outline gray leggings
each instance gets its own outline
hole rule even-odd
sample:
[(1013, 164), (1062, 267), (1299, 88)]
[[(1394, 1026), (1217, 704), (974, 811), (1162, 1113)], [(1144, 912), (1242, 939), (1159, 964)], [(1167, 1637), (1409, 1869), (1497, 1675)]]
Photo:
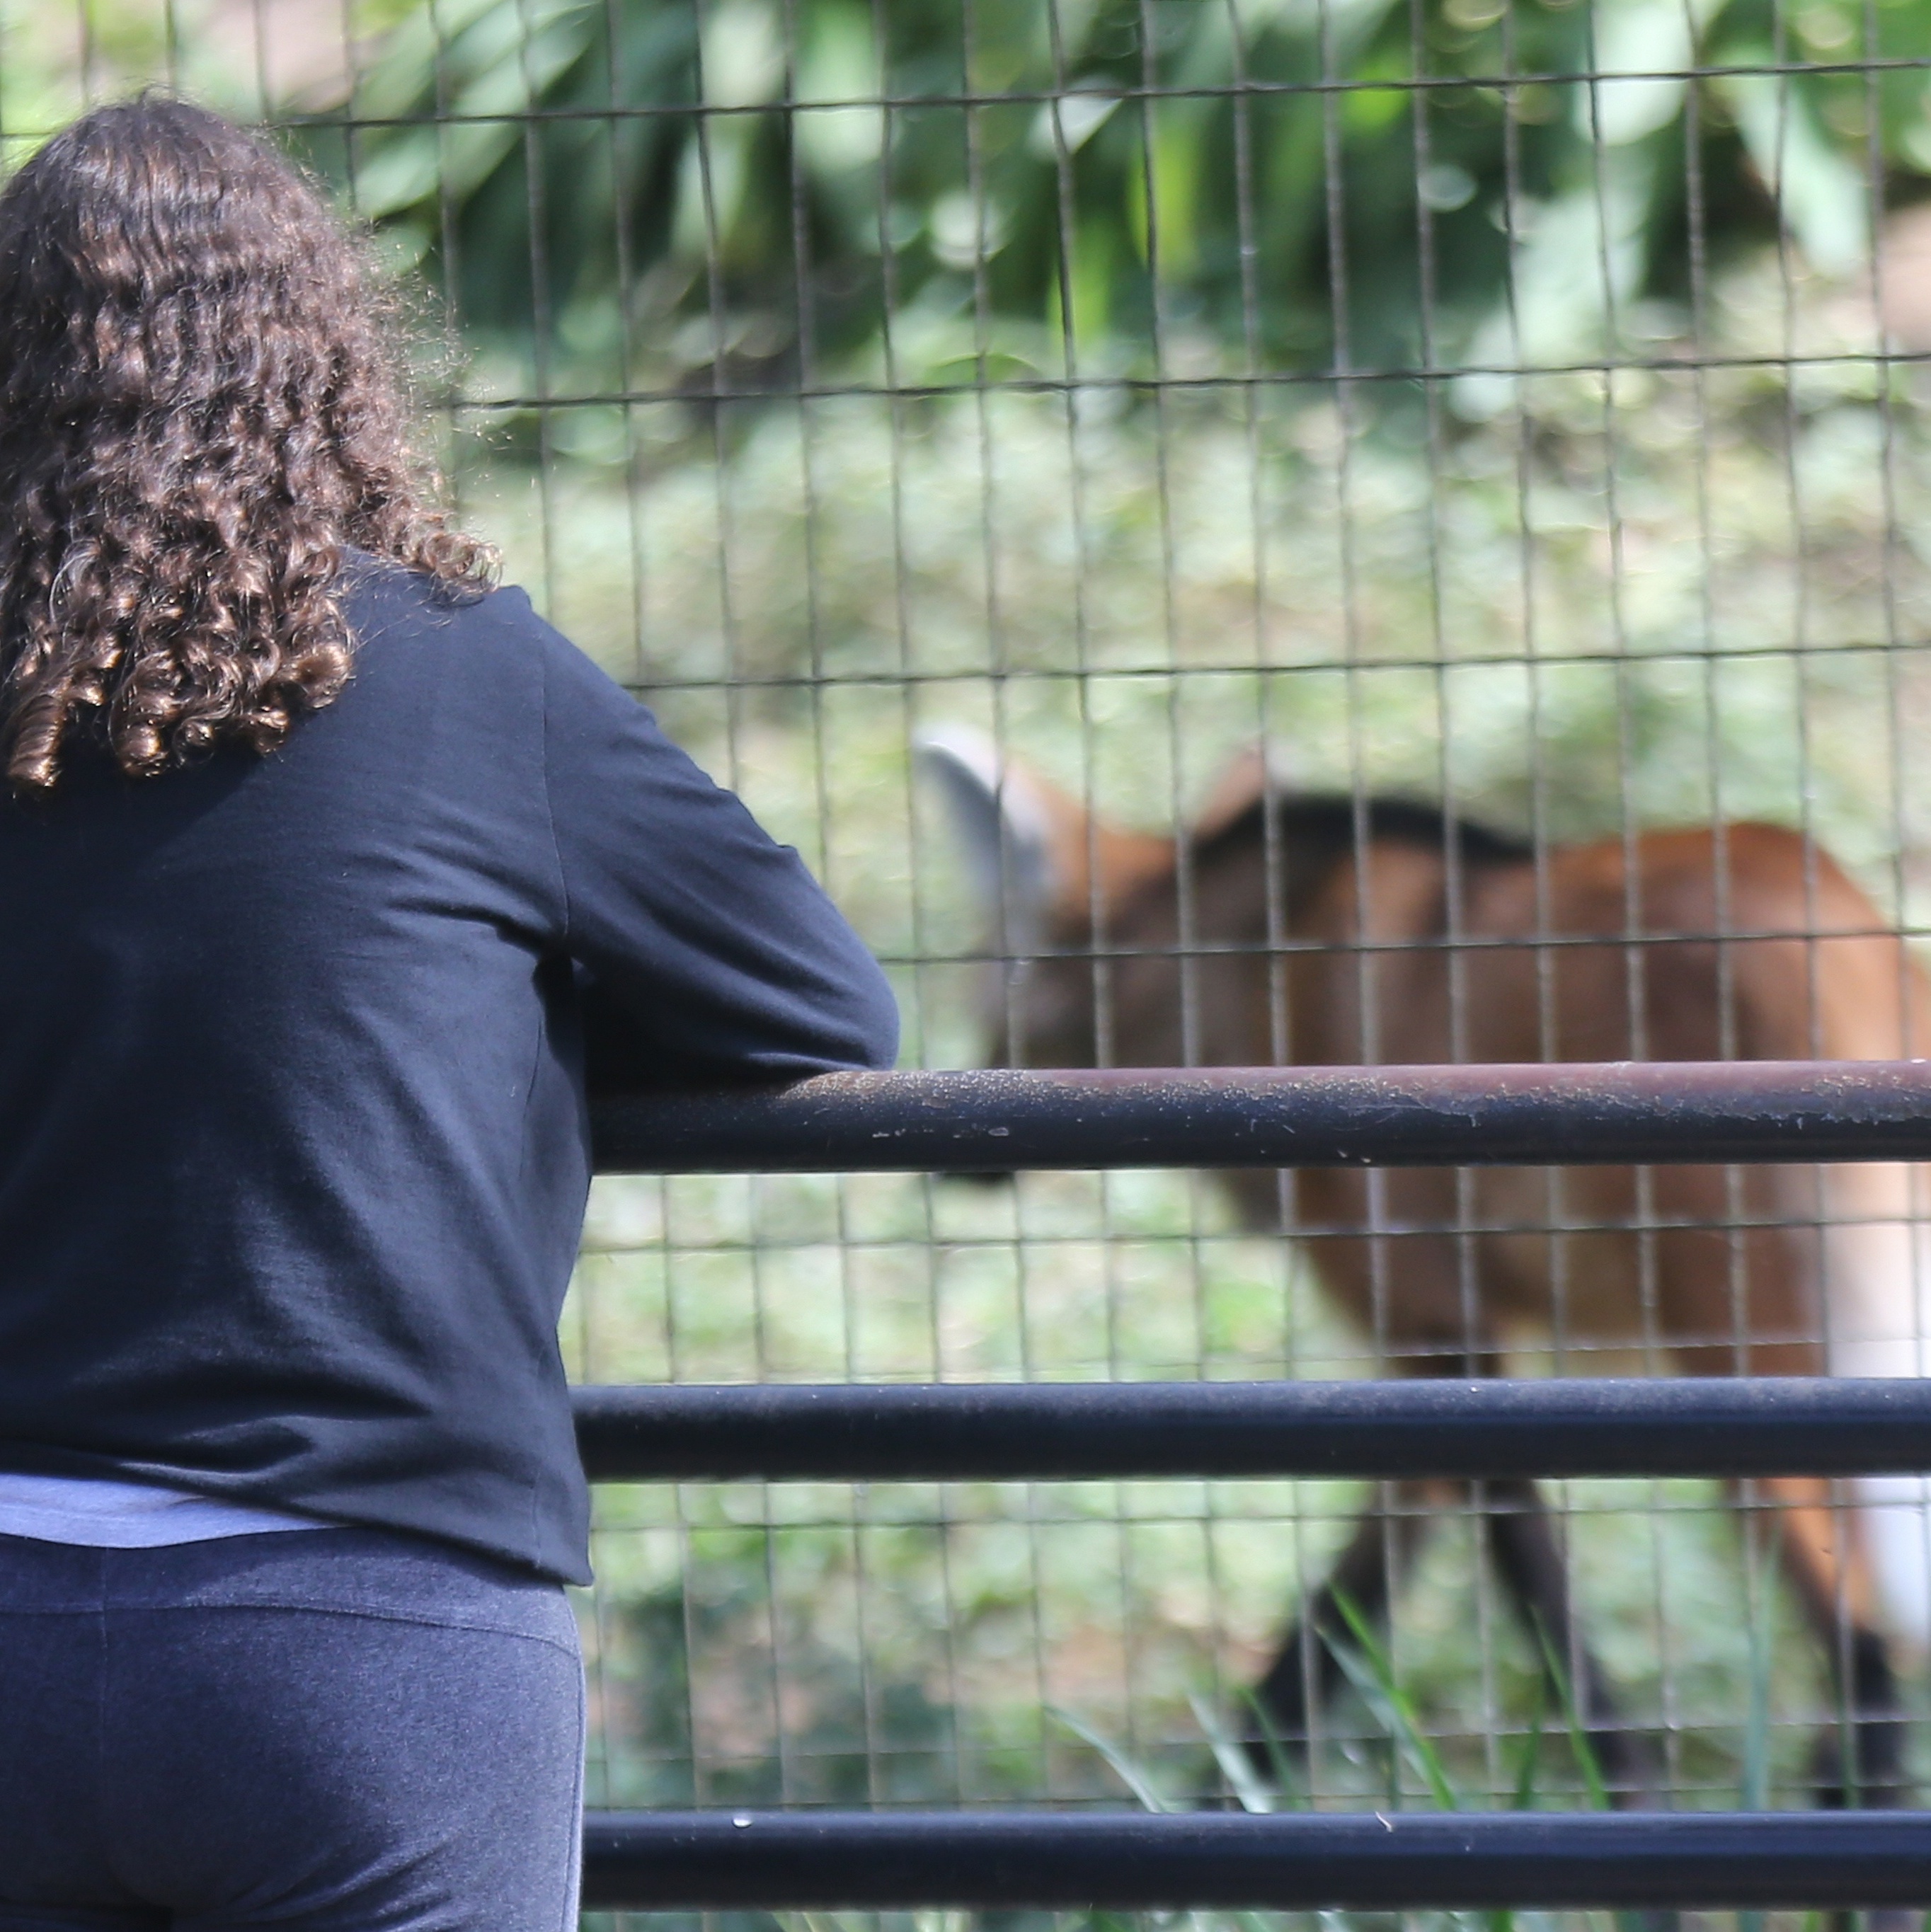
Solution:
[(134, 1932), (274, 1926), (281, 1932), (563, 1932), (575, 1922), (584, 1698), (574, 1619), (561, 1588), (424, 1540), (374, 1531), (259, 1534), (151, 1550), (95, 1550), (0, 1536), (0, 1932)]

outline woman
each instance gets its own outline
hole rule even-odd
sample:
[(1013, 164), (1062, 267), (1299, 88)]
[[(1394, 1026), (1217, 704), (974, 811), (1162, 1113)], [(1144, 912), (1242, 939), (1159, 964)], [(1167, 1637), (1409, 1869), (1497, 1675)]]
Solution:
[(647, 1076), (686, 1082), (887, 1064), (896, 1018), (878, 970), (801, 867), (661, 736), (647, 714), (488, 574), (483, 548), (447, 528), (416, 485), (393, 356), (354, 248), (298, 174), (250, 136), (195, 107), (152, 97), (93, 112), (39, 152), (0, 197), (0, 1932), (64, 1928), (557, 1928), (573, 1922), (582, 1678), (562, 1583), (587, 1580), (587, 1508), (554, 1332), (587, 1191), (586, 1034)]

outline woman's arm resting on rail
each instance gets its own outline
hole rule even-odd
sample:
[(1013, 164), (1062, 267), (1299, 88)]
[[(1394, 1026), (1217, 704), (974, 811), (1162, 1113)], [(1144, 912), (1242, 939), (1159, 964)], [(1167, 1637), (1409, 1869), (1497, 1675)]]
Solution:
[[(897, 1050), (898, 1011), (881, 970), (791, 849), (773, 842), (734, 796), (718, 787), (664, 734), (649, 712), (566, 640), (545, 628), (545, 758), (550, 806), (566, 906), (566, 946), (590, 975), (593, 1076), (606, 1042), (648, 1077), (782, 1076), (890, 1065)], [(613, 1022), (625, 1038), (609, 1041)]]

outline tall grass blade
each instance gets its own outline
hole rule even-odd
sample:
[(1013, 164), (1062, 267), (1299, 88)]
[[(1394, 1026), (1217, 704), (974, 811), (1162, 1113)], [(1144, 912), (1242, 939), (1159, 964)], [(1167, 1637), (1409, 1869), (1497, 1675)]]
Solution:
[(1217, 1713), (1203, 1698), (1190, 1694), (1189, 1704), (1209, 1744), (1221, 1772), (1245, 1812), (1269, 1815), (1277, 1809), (1277, 1793), (1269, 1790), (1257, 1773), (1251, 1758), (1242, 1742), (1233, 1736)]
[(1545, 1676), (1539, 1675), (1536, 1681), (1536, 1701), (1512, 1796), (1511, 1809), (1519, 1812), (1533, 1810), (1538, 1790), (1540, 1756), (1548, 1705), (1548, 1681)]
[(1419, 1713), (1395, 1676), (1391, 1661), (1365, 1616), (1346, 1592), (1335, 1587), (1331, 1594), (1359, 1651), (1327, 1638), (1336, 1662), (1419, 1770), (1437, 1806), (1447, 1811), (1464, 1808), (1437, 1750), (1422, 1728)]
[[(1518, 1812), (1533, 1810), (1537, 1792), (1540, 1756), (1548, 1702), (1547, 1678), (1539, 1673), (1536, 1681), (1536, 1702), (1511, 1796), (1510, 1808)], [(1515, 1916), (1512, 1909), (1497, 1909), (1483, 1915), (1487, 1932), (1515, 1932)]]
[(1770, 1667), (1769, 1637), (1761, 1603), (1752, 1604), (1749, 1630), (1750, 1663), (1748, 1705), (1743, 1754), (1741, 1802), (1746, 1810), (1767, 1810), (1770, 1801)]
[[(1770, 1782), (1770, 1697), (1769, 1648), (1761, 1604), (1761, 1591), (1752, 1592), (1749, 1621), (1749, 1684), (1743, 1761), (1740, 1799), (1745, 1810), (1759, 1810), (1768, 1809)], [(1747, 1910), (1737, 1912), (1737, 1932), (1764, 1932), (1765, 1916), (1761, 1910)]]
[(1245, 1704), (1253, 1714), (1269, 1758), (1278, 1796), (1291, 1807), (1297, 1805), (1296, 1768), (1292, 1754), (1276, 1726), (1272, 1714), (1256, 1691), (1250, 1687), (1242, 1694)]
[[(1535, 1630), (1549, 1678), (1555, 1687), (1573, 1754), (1593, 1808), (1602, 1811), (1614, 1809), (1614, 1800), (1607, 1786), (1596, 1751), (1584, 1726), (1566, 1664), (1557, 1650), (1539, 1616), (1533, 1618)], [(1617, 1911), (1613, 1918), (1619, 1932), (1656, 1932), (1659, 1924), (1672, 1922), (1665, 1915), (1638, 1911)]]
[[(1100, 1754), (1147, 1811), (1167, 1814), (1179, 1808), (1165, 1800), (1143, 1768), (1107, 1738), (1063, 1708), (1047, 1706), (1046, 1713), (1073, 1731)], [(1223, 1913), (1155, 1914), (1155, 1922), (1166, 1926), (1183, 1925), (1196, 1932), (1218, 1932), (1221, 1927), (1232, 1927), (1237, 1932), (1272, 1932), (1269, 1916), (1249, 1911), (1236, 1910)], [(1090, 1932), (1127, 1932), (1134, 1922), (1124, 1915), (1095, 1915), (1089, 1922)], [(1191, 1699), (1196, 1714), (1220, 1756), (1219, 1742), (1209, 1711), (1199, 1699)]]
[(1535, 1631), (1547, 1673), (1555, 1689), (1575, 1761), (1582, 1776), (1592, 1808), (1599, 1810), (1612, 1809), (1612, 1802), (1593, 1744), (1588, 1735), (1575, 1697), (1566, 1663), (1557, 1651), (1546, 1628), (1539, 1616), (1533, 1618)]
[(1146, 1810), (1158, 1814), (1169, 1814), (1177, 1808), (1161, 1796), (1143, 1770), (1115, 1744), (1071, 1712), (1050, 1704), (1045, 1707), (1046, 1714), (1072, 1730), (1101, 1755)]

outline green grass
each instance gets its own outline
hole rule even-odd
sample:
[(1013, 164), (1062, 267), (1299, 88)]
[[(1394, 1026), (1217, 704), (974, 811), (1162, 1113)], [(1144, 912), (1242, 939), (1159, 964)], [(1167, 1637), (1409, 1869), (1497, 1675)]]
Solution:
[[(1322, 1575), (1368, 1495), (1360, 1484), (1143, 1484), (613, 1487), (599, 1492), (596, 1683), (605, 1700), (594, 1796), (610, 1802), (1099, 1800), (1117, 1788), (1045, 1708), (1062, 1708), (1125, 1747), (1176, 1799), (1221, 1784), (1195, 1706), (1229, 1710), (1263, 1666), (1299, 1586)], [(599, 1204), (647, 1196), (686, 1239), (737, 1234), (746, 1246), (607, 1254), (592, 1265), (570, 1333), (573, 1372), (589, 1377), (876, 1376), (1359, 1372), (1366, 1364), (1275, 1246), (1232, 1236), (1177, 1177), (1031, 1177), (1012, 1196), (915, 1182), (626, 1183), (601, 1190)], [(1809, 1722), (1823, 1700), (1818, 1665), (1780, 1592), (1752, 1591), (1740, 1539), (1710, 1485), (1627, 1482), (1565, 1485), (1584, 1628), (1634, 1713), (1668, 1730), (1671, 1777), (1687, 1803), (1738, 1802), (1752, 1751), (1756, 1790), (1772, 1803), (1801, 1802)], [(1539, 1800), (1581, 1804), (1589, 1795), (1553, 1708), (1542, 1710), (1540, 1659), (1476, 1559), (1470, 1526), (1451, 1511), (1409, 1581), (1386, 1650), (1419, 1735), (1473, 1802), (1503, 1803), (1518, 1784), (1522, 1740), (1542, 1734)], [(1385, 1724), (1344, 1696), (1314, 1754), (1309, 1796), (1322, 1804), (1377, 1802), (1388, 1791)], [(896, 1228), (902, 1245), (833, 1246), (839, 1196), (853, 1234)], [(1038, 1347), (1026, 1361), (1013, 1330), (1026, 1291)], [(1396, 1768), (1403, 1801), (1434, 1796), (1413, 1762)], [(936, 1237), (926, 1243), (886, 1211), (933, 1214)], [(1111, 1250), (1098, 1238), (1109, 1216), (1137, 1232)], [(739, 1187), (743, 1222), (721, 1214), (719, 1198)]]

